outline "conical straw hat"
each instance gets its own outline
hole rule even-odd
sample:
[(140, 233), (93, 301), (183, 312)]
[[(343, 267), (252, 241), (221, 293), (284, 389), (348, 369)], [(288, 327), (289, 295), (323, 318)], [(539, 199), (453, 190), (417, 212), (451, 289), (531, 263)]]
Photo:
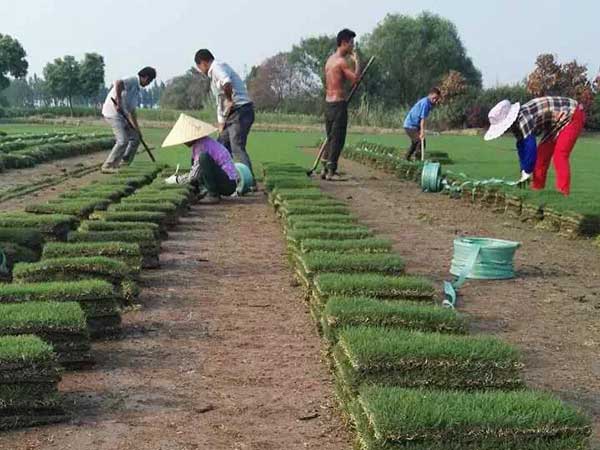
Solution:
[(167, 147), (182, 144), (205, 137), (217, 131), (215, 127), (209, 124), (182, 113), (172, 129), (162, 144), (162, 147)]

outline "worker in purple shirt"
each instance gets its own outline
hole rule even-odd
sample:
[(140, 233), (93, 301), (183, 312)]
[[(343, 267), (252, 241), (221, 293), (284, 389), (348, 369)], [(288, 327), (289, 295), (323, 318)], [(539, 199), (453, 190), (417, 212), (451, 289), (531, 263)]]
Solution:
[(211, 125), (186, 115), (182, 113), (175, 125), (163, 143), (162, 147), (184, 144), (191, 148), (192, 154), (192, 168), (188, 175), (184, 176), (186, 182), (198, 187), (199, 193), (202, 198), (201, 203), (212, 204), (219, 203), (222, 196), (229, 196), (235, 193), (239, 176), (231, 155), (227, 148), (208, 135), (218, 130)]

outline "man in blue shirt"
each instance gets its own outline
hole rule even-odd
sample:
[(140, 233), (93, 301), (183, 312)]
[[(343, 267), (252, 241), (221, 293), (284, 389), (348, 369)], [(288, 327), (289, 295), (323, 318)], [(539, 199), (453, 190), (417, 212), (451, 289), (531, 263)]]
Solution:
[(414, 153), (417, 160), (421, 158), (421, 142), (425, 140), (425, 129), (426, 120), (434, 106), (441, 100), (441, 92), (436, 86), (430, 90), (428, 95), (417, 102), (411, 109), (407, 115), (404, 122), (404, 129), (411, 141), (411, 145), (405, 156), (405, 160), (410, 160)]

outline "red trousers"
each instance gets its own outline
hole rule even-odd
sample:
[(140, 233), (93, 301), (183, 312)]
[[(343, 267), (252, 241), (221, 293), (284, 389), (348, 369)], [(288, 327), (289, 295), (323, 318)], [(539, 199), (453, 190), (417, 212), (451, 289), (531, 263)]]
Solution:
[(539, 145), (536, 162), (533, 175), (532, 188), (538, 190), (544, 188), (550, 163), (553, 160), (556, 176), (556, 189), (567, 197), (570, 192), (570, 168), (569, 157), (582, 130), (585, 123), (586, 117), (583, 109), (579, 106), (576, 110), (571, 121), (564, 127), (555, 140), (547, 141)]

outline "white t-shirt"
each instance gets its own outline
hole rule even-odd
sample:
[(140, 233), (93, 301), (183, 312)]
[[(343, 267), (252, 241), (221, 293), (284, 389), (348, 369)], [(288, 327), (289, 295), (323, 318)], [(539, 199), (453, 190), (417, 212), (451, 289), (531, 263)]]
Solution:
[(217, 101), (217, 118), (219, 123), (224, 123), (226, 119), (225, 114), (224, 105), (225, 97), (223, 87), (226, 83), (231, 83), (233, 94), (233, 101), (235, 108), (251, 102), (245, 84), (241, 78), (228, 64), (214, 60), (208, 72), (208, 76), (211, 81), (211, 90)]
[[(123, 80), (123, 90), (121, 95), (122, 103), (122, 108), (126, 114), (135, 110), (139, 104), (139, 98), (141, 87), (138, 76), (134, 76)], [(117, 117), (118, 113), (114, 104), (111, 99), (112, 98), (116, 100), (116, 92), (114, 83), (108, 94), (103, 105), (102, 114), (105, 118), (112, 118)]]

